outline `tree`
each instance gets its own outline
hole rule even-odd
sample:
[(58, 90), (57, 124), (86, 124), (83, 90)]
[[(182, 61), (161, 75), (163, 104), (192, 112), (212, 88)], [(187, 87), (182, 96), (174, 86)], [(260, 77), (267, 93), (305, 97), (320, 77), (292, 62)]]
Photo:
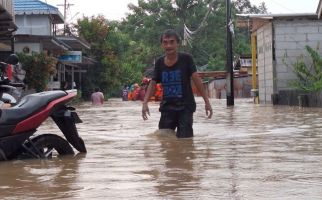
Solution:
[(79, 19), (76, 26), (79, 35), (88, 41), (91, 45), (91, 49), (88, 53), (91, 57), (97, 60), (98, 62), (94, 67), (90, 67), (86, 76), (83, 87), (87, 96), (94, 87), (100, 87), (103, 92), (108, 96), (118, 96), (122, 85), (141, 81), (143, 68), (147, 66), (142, 62), (145, 61), (145, 56), (149, 51), (146, 47), (138, 42), (131, 41), (127, 34), (120, 31), (118, 22), (110, 22), (100, 15), (96, 17), (92, 16), (91, 18), (85, 17), (83, 19)]
[[(178, 31), (184, 43), (181, 48), (194, 56), (196, 64), (199, 70), (224, 70), (226, 57), (226, 6), (224, 1), (220, 0), (138, 0), (138, 5), (129, 4), (128, 6), (131, 12), (122, 22), (115, 22), (106, 20), (103, 16), (91, 17), (86, 17), (79, 19), (76, 27), (78, 31), (78, 35), (85, 38), (93, 46), (88, 54), (99, 62), (96, 67), (89, 68), (84, 86), (89, 90), (95, 86), (100, 86), (103, 91), (112, 95), (117, 95), (122, 85), (141, 81), (144, 71), (154, 65), (154, 60), (163, 53), (160, 47), (160, 36), (163, 31), (170, 28)], [(250, 53), (249, 36), (248, 30), (237, 30), (235, 34), (234, 49), (234, 54)], [(236, 0), (233, 5), (233, 13), (252, 12), (257, 13), (266, 12), (266, 7), (264, 3), (258, 8), (250, 4), (249, 0)]]
[[(197, 66), (208, 66), (205, 70), (225, 70), (225, 63), (226, 49), (225, 51), (226, 39), (225, 29), (226, 23), (226, 7), (225, 2), (218, 0), (146, 0), (148, 1), (139, 0), (137, 6), (130, 4), (129, 9), (133, 12), (120, 24), (120, 30), (128, 35), (134, 41), (139, 41), (146, 46), (150, 46), (151, 52), (146, 56), (150, 58), (150, 64), (158, 56), (162, 54), (159, 41), (160, 35), (165, 29), (171, 28), (177, 30), (184, 40), (186, 45), (182, 46), (185, 51), (189, 52), (194, 56)], [(236, 31), (234, 50), (235, 54), (250, 53), (249, 37), (249, 33), (244, 30)], [(264, 13), (268, 10), (263, 2), (260, 8), (255, 7), (247, 0), (236, 0), (233, 4), (233, 13), (241, 13), (245, 12), (258, 13)], [(194, 32), (185, 38), (185, 29)], [(188, 42), (187, 38), (190, 38)]]
[(242, 14), (240, 13), (257, 14), (267, 14), (268, 12), (267, 7), (265, 3), (266, 2), (262, 2), (259, 7), (252, 5), (251, 4), (249, 0), (235, 0), (233, 3), (234, 9), (235, 7), (236, 12)]

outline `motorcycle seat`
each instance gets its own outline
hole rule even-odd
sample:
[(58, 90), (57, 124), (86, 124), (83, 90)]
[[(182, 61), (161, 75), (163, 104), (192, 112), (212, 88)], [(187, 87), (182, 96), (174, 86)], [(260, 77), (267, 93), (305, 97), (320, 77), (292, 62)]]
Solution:
[(18, 104), (8, 109), (4, 109), (2, 110), (2, 114), (0, 118), (0, 124), (8, 124), (13, 125), (18, 123), (26, 119), (39, 111), (44, 108), (51, 102), (56, 99), (58, 99), (62, 97), (67, 95), (67, 93), (63, 91), (59, 90), (55, 90), (57, 91), (47, 91), (39, 93), (31, 94), (23, 97)]

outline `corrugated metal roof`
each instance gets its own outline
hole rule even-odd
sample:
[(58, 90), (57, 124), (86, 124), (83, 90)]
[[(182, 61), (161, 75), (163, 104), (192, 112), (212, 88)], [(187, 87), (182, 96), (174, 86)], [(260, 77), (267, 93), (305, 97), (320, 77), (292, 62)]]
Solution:
[(54, 18), (56, 23), (63, 23), (64, 19), (58, 8), (51, 5), (45, 3), (39, 0), (14, 0), (14, 9), (15, 15), (52, 15)]

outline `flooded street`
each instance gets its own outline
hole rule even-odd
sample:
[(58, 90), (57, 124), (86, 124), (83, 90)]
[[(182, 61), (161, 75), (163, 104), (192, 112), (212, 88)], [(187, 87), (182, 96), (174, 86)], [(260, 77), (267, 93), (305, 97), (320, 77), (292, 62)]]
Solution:
[[(258, 200), (281, 199), (285, 200), (306, 199), (322, 199), (322, 108), (305, 108), (264, 105), (254, 105), (250, 99), (235, 99), (235, 106), (231, 108), (226, 107), (226, 100), (211, 99), (214, 112), (213, 119), (206, 119), (202, 98), (197, 98), (197, 110), (194, 116), (194, 139), (178, 139), (170, 132), (157, 131), (159, 116), (158, 103), (153, 102), (149, 103), (151, 115), (148, 121), (143, 121), (141, 115), (141, 102), (123, 102), (119, 99), (111, 99), (102, 107), (92, 107), (88, 101), (76, 107), (83, 123), (77, 125), (87, 147), (88, 153), (49, 160), (29, 160), (0, 162), (0, 199), (189, 199), (233, 199)], [(61, 133), (52, 122), (48, 121), (38, 132), (43, 133)]]

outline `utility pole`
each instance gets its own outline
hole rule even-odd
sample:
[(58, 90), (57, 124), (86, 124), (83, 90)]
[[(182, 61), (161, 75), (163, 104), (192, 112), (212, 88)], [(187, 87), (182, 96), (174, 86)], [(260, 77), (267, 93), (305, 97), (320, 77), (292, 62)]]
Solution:
[(67, 0), (64, 0), (64, 31), (66, 27), (67, 11)]
[(70, 4), (66, 1), (68, 0), (64, 0), (64, 4), (59, 4), (56, 6), (63, 6), (64, 8), (64, 17), (63, 15), (64, 19), (64, 32), (65, 34), (68, 30), (66, 29), (68, 29), (67, 24), (67, 8), (68, 10), (70, 6), (75, 4)]
[(226, 81), (226, 92), (227, 102), (227, 106), (233, 106), (234, 104), (234, 92), (233, 79), (234, 77), (233, 70), (232, 41), (232, 31), (231, 10), (231, 0), (226, 0), (226, 29), (227, 37), (226, 42), (227, 40), (226, 55), (226, 68), (227, 72)]

